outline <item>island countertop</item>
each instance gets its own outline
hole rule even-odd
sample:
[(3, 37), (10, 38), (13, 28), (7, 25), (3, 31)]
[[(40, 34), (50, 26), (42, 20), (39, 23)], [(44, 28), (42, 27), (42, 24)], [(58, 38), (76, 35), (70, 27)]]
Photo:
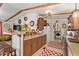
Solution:
[(24, 40), (28, 40), (34, 38), (45, 35), (46, 34), (35, 34), (37, 35), (32, 35), (26, 36), (25, 35)]
[(26, 33), (24, 32), (16, 32), (18, 33), (14, 32), (16, 33), (12, 33), (12, 35), (20, 35), (20, 38), (23, 34), (23, 40), (28, 40), (34, 38), (45, 35), (47, 34), (34, 34), (26, 35)]
[(79, 56), (79, 44), (78, 43), (74, 43), (70, 42), (67, 38), (66, 40), (68, 45), (71, 51), (73, 57), (74, 56)]

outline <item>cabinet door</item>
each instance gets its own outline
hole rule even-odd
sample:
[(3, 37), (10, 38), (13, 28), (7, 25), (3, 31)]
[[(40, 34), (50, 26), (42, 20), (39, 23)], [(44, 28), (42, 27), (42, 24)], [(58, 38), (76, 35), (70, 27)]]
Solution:
[(42, 46), (46, 44), (46, 35), (45, 35), (43, 36), (42, 37)]
[(79, 29), (79, 17), (77, 18), (75, 18), (74, 21), (74, 29)]
[(42, 44), (42, 39), (41, 38), (43, 37), (39, 36), (41, 37), (37, 37), (37, 49), (41, 48)]
[(71, 28), (75, 29), (79, 29), (79, 17), (73, 17), (71, 16), (68, 21), (70, 24), (71, 22)]
[(31, 44), (31, 39), (29, 40), (25, 40), (24, 43), (24, 48), (23, 46), (24, 50), (23, 52), (24, 56), (31, 56), (32, 54), (32, 50), (31, 46), (32, 42)]
[(33, 39), (32, 40), (32, 54), (34, 54), (37, 50), (37, 39), (35, 38)]

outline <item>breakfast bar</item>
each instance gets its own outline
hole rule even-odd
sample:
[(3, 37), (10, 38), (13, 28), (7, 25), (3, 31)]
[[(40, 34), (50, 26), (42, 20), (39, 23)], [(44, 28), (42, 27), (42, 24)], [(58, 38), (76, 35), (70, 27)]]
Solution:
[[(12, 37), (12, 47), (14, 47), (16, 49), (17, 53), (17, 55), (20, 55), (23, 56), (21, 55), (26, 56), (30, 56), (34, 53), (44, 45), (46, 44), (46, 35), (44, 34), (37, 34), (31, 35), (27, 35), (27, 33), (16, 33), (18, 34), (14, 34)], [(41, 43), (41, 44), (40, 45), (40, 43)]]

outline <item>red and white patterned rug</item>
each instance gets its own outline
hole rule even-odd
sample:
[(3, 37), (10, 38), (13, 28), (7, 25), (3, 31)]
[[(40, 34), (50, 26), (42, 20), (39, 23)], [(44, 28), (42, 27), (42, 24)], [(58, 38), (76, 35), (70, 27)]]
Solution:
[(61, 42), (57, 41), (52, 41), (50, 42), (42, 47), (42, 48), (38, 50), (40, 51), (36, 51), (38, 52), (34, 54), (34, 56), (36, 55), (39, 56), (37, 55), (42, 56), (64, 56), (65, 55), (63, 49), (62, 50), (62, 46)]
[(46, 46), (43, 48), (40, 56), (64, 56), (64, 53), (60, 51), (62, 51), (62, 46), (61, 42), (56, 41), (52, 41), (48, 43), (47, 46)]
[(61, 52), (59, 52), (52, 50), (51, 50), (45, 47), (45, 49), (44, 47), (40, 56), (63, 56), (65, 55)]

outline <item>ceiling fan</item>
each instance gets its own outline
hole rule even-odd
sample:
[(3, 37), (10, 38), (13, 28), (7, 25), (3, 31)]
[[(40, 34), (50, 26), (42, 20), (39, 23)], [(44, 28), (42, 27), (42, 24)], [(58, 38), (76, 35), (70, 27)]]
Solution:
[(49, 13), (43, 14), (38, 15), (40, 16), (45, 16), (43, 17), (54, 15), (62, 15), (66, 14), (69, 15), (73, 15), (71, 14), (75, 11), (77, 11), (77, 3), (73, 4), (75, 5), (75, 7), (74, 11), (70, 12), (66, 12), (62, 10), (58, 11), (53, 11), (51, 10), (47, 12)]

